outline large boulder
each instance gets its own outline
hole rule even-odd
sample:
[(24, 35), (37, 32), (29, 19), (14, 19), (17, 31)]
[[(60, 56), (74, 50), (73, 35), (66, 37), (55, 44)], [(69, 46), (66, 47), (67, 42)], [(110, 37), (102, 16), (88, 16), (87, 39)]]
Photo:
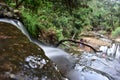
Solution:
[[(14, 26), (10, 24), (6, 23), (0, 22), (0, 79), (5, 80), (10, 80), (10, 78), (17, 78), (14, 80), (42, 80), (44, 77), (45, 79), (47, 78), (51, 80), (60, 80), (60, 75), (58, 71), (53, 64), (45, 55), (42, 49), (37, 46), (29, 41), (27, 37), (24, 35), (23, 35), (21, 31)], [(33, 57), (34, 55), (34, 60), (27, 60)]]

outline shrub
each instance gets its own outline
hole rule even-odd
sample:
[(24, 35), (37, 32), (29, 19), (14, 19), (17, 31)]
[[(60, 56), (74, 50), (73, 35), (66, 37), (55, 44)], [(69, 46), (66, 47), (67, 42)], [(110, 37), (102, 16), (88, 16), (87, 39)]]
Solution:
[(120, 27), (118, 27), (114, 30), (116, 31), (112, 31), (112, 37), (115, 38), (120, 36)]
[(31, 13), (30, 11), (22, 10), (21, 9), (22, 14), (22, 18), (24, 19), (22, 19), (24, 24), (27, 29), (29, 33), (35, 37), (37, 37), (37, 31), (38, 23), (38, 19), (36, 15), (32, 14)]

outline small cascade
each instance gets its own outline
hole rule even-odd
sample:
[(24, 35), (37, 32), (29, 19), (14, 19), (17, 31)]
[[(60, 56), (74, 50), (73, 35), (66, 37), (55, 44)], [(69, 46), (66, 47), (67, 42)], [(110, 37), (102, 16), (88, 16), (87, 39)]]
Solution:
[(120, 60), (120, 44), (118, 43), (113, 43), (112, 46), (108, 47), (109, 46), (102, 46), (98, 49), (103, 52), (101, 53), (104, 54), (108, 56), (109, 57), (110, 57)]
[(120, 60), (120, 44), (118, 44), (117, 47), (116, 51), (115, 56), (116, 59)]

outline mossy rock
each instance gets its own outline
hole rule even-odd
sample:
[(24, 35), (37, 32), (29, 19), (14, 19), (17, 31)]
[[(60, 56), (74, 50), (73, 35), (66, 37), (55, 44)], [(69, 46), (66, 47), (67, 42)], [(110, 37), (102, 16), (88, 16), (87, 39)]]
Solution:
[[(22, 34), (23, 33), (14, 26), (6, 23), (4, 23), (0, 22), (0, 79), (5, 79), (7, 80), (9, 76), (12, 74), (13, 74), (19, 78), (18, 80), (22, 78), (22, 79), (27, 80), (25, 79), (33, 80), (37, 77), (40, 80), (45, 76), (46, 76), (52, 80), (60, 80), (60, 76), (59, 72), (55, 69), (55, 67), (51, 61), (46, 57), (42, 49), (36, 45), (30, 42), (26, 36)], [(27, 56), (31, 56), (38, 57), (34, 60), (39, 62), (39, 64), (37, 66), (37, 68), (31, 68), (29, 62), (26, 62), (25, 60)], [(43, 59), (45, 62), (46, 63), (42, 63)], [(5, 73), (9, 73), (9, 75), (8, 77), (8, 74)], [(33, 63), (35, 63), (34, 61)], [(27, 78), (26, 77), (27, 75)]]

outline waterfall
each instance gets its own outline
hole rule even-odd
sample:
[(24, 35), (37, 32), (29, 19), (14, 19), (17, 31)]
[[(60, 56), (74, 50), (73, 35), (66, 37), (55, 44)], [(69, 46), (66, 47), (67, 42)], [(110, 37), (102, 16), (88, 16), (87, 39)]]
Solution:
[[(71, 69), (72, 70), (75, 64), (75, 60), (71, 55), (64, 51), (58, 48), (57, 48), (50, 46), (43, 45), (41, 42), (29, 35), (29, 34), (21, 22), (17, 20), (13, 19), (0, 19), (0, 22), (3, 22), (11, 24), (15, 26), (22, 31), (23, 34), (28, 37), (28, 39), (32, 42), (36, 44), (41, 48), (42, 48), (45, 53), (46, 56), (55, 63), (56, 63), (60, 71), (62, 71), (61, 74), (62, 72), (65, 76), (67, 72), (68, 73)], [(29, 60), (28, 57), (27, 60)]]
[[(109, 61), (103, 58), (98, 57), (96, 54), (85, 53), (81, 54), (82, 55), (78, 58), (80, 59), (76, 64), (76, 58), (75, 58), (68, 53), (58, 48), (56, 48), (52, 46), (47, 46), (42, 43), (36, 39), (35, 39), (31, 36), (29, 34), (21, 22), (17, 20), (13, 19), (7, 19), (3, 18), (5, 19), (0, 19), (0, 23), (1, 22), (9, 23), (15, 26), (19, 29), (20, 29), (23, 34), (26, 35), (31, 42), (36, 44), (37, 45), (42, 48), (45, 53), (46, 56), (52, 61), (57, 64), (58, 68), (62, 74), (63, 75), (69, 79), (72, 80), (120, 80), (119, 74), (118, 73), (120, 72), (119, 67), (120, 69), (120, 65), (119, 63), (116, 59), (119, 59), (120, 57), (120, 49), (119, 44), (117, 48), (116, 49), (116, 45), (112, 44), (114, 45), (110, 48), (106, 47), (105, 46), (100, 49), (104, 51), (104, 53), (107, 52), (109, 56), (112, 55), (112, 56), (115, 55), (116, 60), (110, 61), (109, 59)], [(25, 59), (27, 60), (28, 62), (30, 58), (34, 58), (32, 56), (30, 57), (29, 55), (29, 57)]]

